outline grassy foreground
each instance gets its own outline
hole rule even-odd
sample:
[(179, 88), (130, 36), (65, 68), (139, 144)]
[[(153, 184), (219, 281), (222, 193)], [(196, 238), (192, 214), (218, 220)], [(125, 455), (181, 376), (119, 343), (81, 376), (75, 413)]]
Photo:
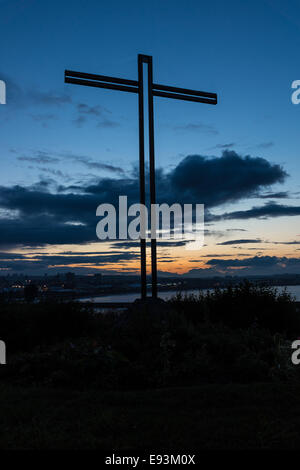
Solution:
[(203, 385), (198, 387), (132, 391), (72, 391), (63, 389), (0, 387), (1, 418), (0, 441), (0, 449), (98, 449), (120, 451), (130, 449), (141, 450), (148, 449), (198, 449), (299, 449), (300, 445), (299, 427), (300, 423), (300, 385), (286, 385), (281, 383)]
[(102, 316), (94, 310), (93, 305), (73, 302), (43, 302), (39, 303), (0, 301), (0, 337), (7, 343), (7, 364), (0, 369), (0, 449), (95, 449), (107, 451), (146, 450), (172, 450), (176, 452), (188, 449), (300, 449), (300, 367), (291, 362), (291, 342), (300, 336), (300, 317), (295, 304), (287, 293), (279, 293), (271, 288), (244, 283), (239, 286), (186, 297), (179, 295), (169, 302), (153, 306), (137, 304), (120, 315), (117, 311)]

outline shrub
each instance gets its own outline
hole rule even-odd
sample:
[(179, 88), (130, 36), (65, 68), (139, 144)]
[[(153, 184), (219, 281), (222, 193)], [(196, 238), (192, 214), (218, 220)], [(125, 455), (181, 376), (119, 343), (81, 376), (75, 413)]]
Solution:
[(2, 304), (0, 313), (1, 337), (6, 340), (8, 352), (8, 366), (0, 370), (1, 378), (12, 381), (78, 388), (96, 387), (111, 389), (131, 389), (158, 387), (173, 385), (193, 385), (205, 383), (227, 383), (233, 382), (246, 383), (256, 381), (285, 380), (291, 376), (287, 358), (282, 356), (281, 344), (285, 344), (289, 335), (295, 337), (300, 330), (291, 299), (286, 293), (279, 294), (273, 289), (243, 284), (236, 287), (184, 298), (179, 295), (167, 303), (150, 308), (142, 304), (135, 305), (125, 313), (95, 314), (91, 305), (70, 302), (30, 304), (26, 303)]
[(263, 329), (267, 329), (272, 333), (279, 333), (286, 334), (293, 338), (300, 329), (300, 318), (296, 311), (295, 305), (291, 296), (285, 291), (279, 293), (277, 289), (273, 287), (256, 285), (246, 281), (239, 285), (232, 287), (230, 286), (224, 289), (216, 289), (211, 292), (201, 293), (197, 296), (186, 296), (178, 295), (170, 301), (176, 310), (181, 312), (194, 322), (209, 321), (213, 323), (222, 323), (233, 328), (248, 328), (254, 325)]
[(2, 302), (0, 306), (0, 328), (1, 338), (5, 338), (8, 347), (10, 352), (21, 351), (30, 351), (38, 345), (53, 344), (66, 338), (79, 337), (92, 332), (93, 328), (94, 318), (90, 307), (73, 302), (42, 302), (37, 304), (21, 303), (8, 303)]

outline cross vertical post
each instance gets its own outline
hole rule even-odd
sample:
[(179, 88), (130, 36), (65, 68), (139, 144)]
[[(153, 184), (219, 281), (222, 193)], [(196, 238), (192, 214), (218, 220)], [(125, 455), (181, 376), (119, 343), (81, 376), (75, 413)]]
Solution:
[(157, 237), (156, 228), (156, 216), (155, 209), (152, 209), (156, 203), (155, 171), (154, 141), (154, 126), (153, 93), (153, 76), (152, 57), (149, 57), (148, 64), (148, 90), (149, 134), (149, 159), (150, 181), (150, 192), (151, 214), (151, 262), (152, 284), (152, 297), (157, 299), (157, 248), (156, 235)]
[[(144, 85), (143, 64), (147, 63), (148, 95), (148, 115), (149, 137), (149, 161), (151, 220), (151, 264), (152, 286), (152, 299), (157, 299), (157, 250), (156, 213), (155, 209), (156, 199), (155, 176), (154, 133), (154, 108), (153, 97), (155, 96), (216, 105), (218, 96), (214, 93), (198, 91), (153, 83), (153, 75), (152, 56), (138, 54), (138, 81), (100, 75), (65, 70), (65, 83), (69, 83), (100, 88), (124, 91), (138, 94), (139, 139), (139, 166), (140, 188), (140, 204), (145, 206), (146, 197), (145, 194), (145, 150), (144, 99), (145, 89)], [(147, 296), (146, 251), (146, 234), (141, 229), (140, 244), (141, 266), (141, 296), (142, 300), (146, 300)], [(140, 218), (142, 226), (143, 215), (141, 212)]]
[[(143, 64), (143, 60), (142, 55), (138, 54), (138, 81), (139, 95), (138, 99), (139, 103), (139, 167), (140, 189), (140, 204), (145, 206), (145, 172), (144, 139), (144, 95)], [(141, 297), (143, 300), (146, 299), (147, 294), (146, 261), (146, 239), (141, 236), (140, 243), (141, 269)]]
[[(151, 250), (151, 274), (152, 298), (157, 298), (157, 264), (156, 221), (155, 207), (156, 199), (155, 176), (155, 166), (154, 143), (154, 127), (153, 82), (153, 74), (152, 57), (146, 55), (138, 54), (139, 74), (141, 66), (143, 74), (143, 63), (147, 64), (148, 98), (148, 121), (149, 155), (150, 199)], [(144, 144), (144, 115), (142, 118), (140, 112), (139, 117), (139, 129), (143, 128), (142, 135), (140, 134), (140, 151), (141, 153), (141, 137)], [(144, 101), (144, 94), (143, 83), (139, 78), (140, 96), (142, 95)], [(142, 183), (142, 177), (140, 172), (140, 185), (144, 187), (144, 183)], [(142, 239), (141, 240), (141, 256), (143, 248)], [(140, 154), (140, 164), (143, 157)], [(142, 255), (141, 257), (141, 267), (142, 265)], [(141, 123), (141, 119), (143, 119), (143, 123)], [(144, 156), (144, 148), (142, 151)], [(144, 167), (143, 169), (143, 175), (144, 173)], [(143, 203), (145, 204), (145, 198)]]

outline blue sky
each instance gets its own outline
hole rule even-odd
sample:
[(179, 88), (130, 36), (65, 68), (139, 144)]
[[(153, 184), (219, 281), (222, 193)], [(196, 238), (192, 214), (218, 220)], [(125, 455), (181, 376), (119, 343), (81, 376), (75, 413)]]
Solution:
[[(64, 85), (64, 68), (133, 79), (137, 79), (137, 53), (153, 55), (154, 82), (219, 93), (219, 104), (214, 106), (155, 98), (156, 165), (171, 173), (189, 155), (221, 158), (223, 150), (234, 150), (242, 159), (247, 155), (263, 158), (272, 165), (280, 165), (287, 174), (282, 184), (275, 179), (269, 188), (258, 184), (257, 192), (288, 192), (285, 198), (270, 198), (269, 202), (298, 208), (299, 172), (298, 162), (300, 107), (291, 104), (291, 82), (300, 78), (299, 58), (300, 36), (300, 4), (294, 0), (218, 1), (135, 1), (121, 2), (73, 1), (1, 0), (0, 31), (1, 49), (0, 78), (7, 82), (7, 105), (0, 105), (0, 146), (2, 169), (0, 176), (0, 185), (5, 188), (17, 185), (27, 188), (47, 180), (49, 191), (57, 191), (57, 185), (88, 184), (96, 179), (130, 176), (138, 161), (137, 97), (132, 94)], [(281, 258), (272, 270), (276, 270), (283, 257), (297, 258), (296, 251), (271, 242), (298, 240), (299, 215), (284, 216), (274, 218), (216, 222), (214, 229), (219, 235), (207, 238), (207, 247), (199, 256), (199, 262), (190, 261), (195, 258), (182, 251), (177, 256), (173, 250), (167, 255), (177, 259), (177, 263), (169, 262), (171, 272), (186, 272), (190, 269), (206, 268), (203, 257), (213, 250), (219, 255), (244, 258), (267, 256)], [(213, 209), (215, 215), (263, 206), (269, 200), (251, 195), (251, 201), (248, 196), (226, 201)], [(268, 240), (267, 245), (254, 246), (244, 243), (241, 250), (216, 245), (231, 238)], [(239, 228), (247, 231), (247, 237), (235, 236), (228, 230)], [(42, 249), (49, 254), (62, 249), (52, 244)], [(24, 246), (7, 247), (4, 242), (4, 249), (24, 251)], [(78, 251), (83, 246), (71, 243), (69, 249)], [(96, 240), (88, 248), (92, 253), (99, 245)], [(103, 163), (102, 167), (96, 168), (92, 162)], [(109, 271), (114, 267), (104, 265)]]

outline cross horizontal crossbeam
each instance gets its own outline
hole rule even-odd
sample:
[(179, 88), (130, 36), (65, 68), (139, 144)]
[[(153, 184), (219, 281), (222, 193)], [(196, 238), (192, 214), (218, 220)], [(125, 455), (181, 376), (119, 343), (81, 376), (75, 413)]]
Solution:
[[(139, 82), (134, 80), (120, 78), (94, 74), (78, 72), (77, 71), (65, 70), (65, 83), (77, 84), (80, 85), (124, 91), (135, 93), (139, 93)], [(215, 105), (217, 104), (217, 94), (208, 92), (198, 91), (176, 87), (157, 84), (153, 83), (152, 88), (153, 96), (156, 96), (203, 103)]]
[(156, 96), (164, 97), (189, 101), (199, 102), (203, 103), (217, 105), (217, 94), (213, 93), (198, 91), (182, 88), (175, 87), (156, 84), (153, 84), (153, 95)]
[(102, 88), (138, 93), (139, 92), (138, 83), (137, 81), (106, 76), (102, 75), (98, 75), (73, 71), (67, 70), (65, 72), (65, 83), (69, 83), (87, 86)]

